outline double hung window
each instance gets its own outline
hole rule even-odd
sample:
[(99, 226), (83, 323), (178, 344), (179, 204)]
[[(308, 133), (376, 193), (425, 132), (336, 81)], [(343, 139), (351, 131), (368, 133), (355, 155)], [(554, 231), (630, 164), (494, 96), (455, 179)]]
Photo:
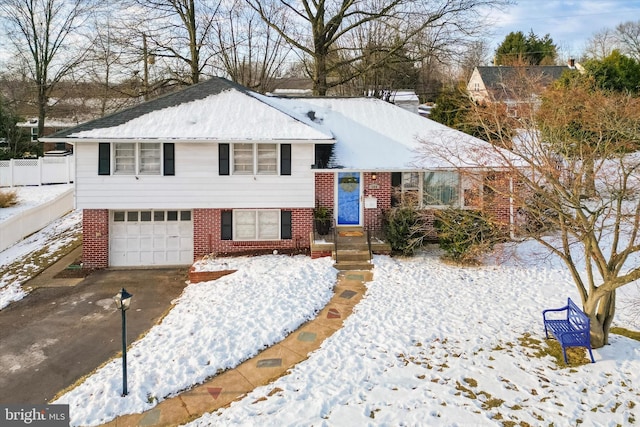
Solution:
[(114, 143), (114, 174), (131, 175), (139, 174), (142, 175), (159, 175), (161, 172), (161, 143)]
[(233, 145), (233, 174), (266, 174), (275, 175), (278, 171), (278, 157), (277, 144), (263, 144), (237, 143)]

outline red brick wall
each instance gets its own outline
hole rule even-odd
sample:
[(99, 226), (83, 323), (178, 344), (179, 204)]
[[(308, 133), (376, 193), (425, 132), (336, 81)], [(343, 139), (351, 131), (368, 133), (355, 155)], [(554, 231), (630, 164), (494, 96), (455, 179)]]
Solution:
[(96, 269), (108, 267), (109, 241), (109, 211), (105, 209), (84, 209), (82, 221), (83, 239), (82, 261), (84, 269)]
[(374, 181), (371, 173), (364, 173), (363, 181), (364, 189), (364, 197), (374, 197), (378, 200), (376, 208), (364, 208), (364, 220), (363, 224), (367, 228), (376, 230), (381, 229), (384, 211), (391, 207), (391, 173), (376, 173), (376, 178)]
[(334, 205), (334, 173), (316, 173), (315, 176), (315, 190), (316, 206), (322, 206), (327, 207), (333, 209)]
[(312, 220), (313, 212), (312, 208), (302, 209), (298, 208), (294, 209), (280, 208), (292, 211), (292, 239), (286, 240), (260, 241), (243, 241), (221, 240), (221, 209), (193, 209), (194, 235), (194, 260), (209, 254), (223, 255), (237, 253), (250, 253), (254, 251), (259, 252), (277, 250), (299, 250), (310, 249), (310, 232), (312, 228)]
[(500, 224), (506, 228), (509, 226), (511, 217), (510, 200), (509, 196), (511, 183), (509, 174), (506, 172), (495, 172), (490, 174), (485, 178), (489, 181), (489, 185), (485, 186), (484, 193), (483, 208), (485, 212), (489, 214)]

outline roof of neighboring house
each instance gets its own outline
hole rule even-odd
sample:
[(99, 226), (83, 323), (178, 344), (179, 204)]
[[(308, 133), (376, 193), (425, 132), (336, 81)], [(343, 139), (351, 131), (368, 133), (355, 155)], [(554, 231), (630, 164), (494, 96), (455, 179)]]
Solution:
[(330, 166), (358, 170), (414, 170), (428, 168), (463, 166), (473, 167), (487, 165), (488, 143), (376, 98), (281, 98), (262, 95), (224, 79), (215, 78), (109, 116), (55, 134), (43, 140), (62, 141), (100, 140), (111, 141), (121, 139), (197, 141), (242, 140), (289, 140), (334, 143), (334, 155)]
[(561, 66), (480, 66), (476, 67), (487, 89), (492, 89), (499, 88), (506, 84), (511, 80), (517, 78), (519, 74), (524, 72), (526, 76), (538, 78), (539, 77), (547, 84), (559, 78), (564, 71), (571, 70), (567, 65)]

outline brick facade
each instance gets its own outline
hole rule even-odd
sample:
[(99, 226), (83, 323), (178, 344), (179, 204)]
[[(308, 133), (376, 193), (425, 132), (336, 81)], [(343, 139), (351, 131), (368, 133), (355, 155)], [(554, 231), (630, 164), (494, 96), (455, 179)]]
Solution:
[(82, 218), (83, 240), (82, 258), (83, 268), (88, 269), (99, 269), (108, 267), (109, 261), (109, 211), (105, 209), (84, 209)]
[(511, 200), (509, 196), (511, 193), (511, 181), (510, 176), (507, 172), (497, 173), (491, 173), (486, 177), (487, 183), (484, 188), (483, 195), (484, 195), (483, 206), (483, 210), (493, 218), (499, 224), (506, 230), (509, 226), (511, 221)]
[[(381, 230), (384, 212), (391, 207), (391, 173), (363, 173), (363, 193), (365, 198), (370, 197), (376, 198), (376, 208), (364, 208), (364, 219), (363, 223), (364, 227), (373, 230)], [(372, 178), (375, 174), (375, 180)]]
[(316, 206), (320, 206), (327, 207), (333, 210), (334, 206), (334, 183), (335, 175), (332, 173), (316, 173), (315, 176), (315, 192)]
[(236, 253), (257, 253), (275, 250), (292, 251), (304, 250), (310, 247), (310, 233), (312, 226), (313, 209), (309, 208), (305, 209), (298, 208), (294, 209), (281, 208), (279, 209), (292, 211), (292, 239), (267, 241), (237, 241), (221, 239), (221, 209), (193, 209), (194, 240), (194, 259), (198, 259), (203, 256), (209, 254), (224, 255)]
[[(193, 244), (194, 260), (210, 254), (220, 255), (262, 253), (276, 250), (285, 252), (309, 250), (310, 246), (310, 234), (313, 229), (313, 208), (291, 208), (277, 207), (292, 212), (292, 239), (267, 241), (237, 241), (221, 239), (221, 209), (193, 209), (194, 244)], [(83, 214), (83, 249), (82, 260), (84, 268), (93, 269), (106, 268), (109, 264), (109, 211), (105, 209), (84, 209)], [(362, 182), (364, 199), (371, 197), (376, 198), (376, 208), (363, 207), (364, 216), (363, 225), (370, 230), (380, 230), (385, 210), (391, 209), (391, 173), (386, 172), (373, 174), (369, 172), (363, 174)], [(511, 212), (509, 194), (510, 183), (509, 176), (505, 173), (494, 173), (487, 177), (491, 182), (489, 186), (485, 185), (482, 203), (484, 210), (493, 215), (496, 220), (507, 228), (510, 222)], [(335, 186), (335, 173), (316, 173), (315, 178), (315, 192), (316, 204), (334, 210)], [(433, 221), (434, 211), (426, 211), (427, 217)], [(489, 187), (500, 189), (493, 192)], [(433, 229), (433, 239), (437, 237)]]

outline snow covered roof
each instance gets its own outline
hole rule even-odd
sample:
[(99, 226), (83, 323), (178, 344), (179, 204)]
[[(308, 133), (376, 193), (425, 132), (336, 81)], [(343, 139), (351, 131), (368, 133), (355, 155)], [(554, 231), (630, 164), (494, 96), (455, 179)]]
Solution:
[(165, 96), (55, 134), (43, 139), (53, 142), (64, 141), (135, 139), (156, 139), (181, 141), (232, 140), (287, 140), (335, 143), (331, 166), (357, 170), (404, 170), (461, 166), (483, 166), (479, 152), (486, 153), (488, 143), (430, 120), (379, 99), (371, 98), (281, 98), (262, 95), (222, 78), (213, 79)]
[(401, 170), (437, 168), (496, 166), (501, 164), (496, 157), (489, 155), (495, 150), (486, 142), (376, 98), (308, 98), (298, 99), (261, 97), (267, 102), (282, 110), (287, 110), (296, 115), (303, 121), (308, 121), (313, 116), (313, 122), (330, 129), (335, 138), (333, 166), (349, 169), (370, 170)]
[(331, 140), (331, 135), (312, 126), (306, 125), (262, 102), (253, 96), (254, 92), (225, 79), (215, 78), (116, 113), (49, 136), (51, 140), (63, 138), (70, 141), (76, 141), (86, 139), (152, 139), (175, 140)]

